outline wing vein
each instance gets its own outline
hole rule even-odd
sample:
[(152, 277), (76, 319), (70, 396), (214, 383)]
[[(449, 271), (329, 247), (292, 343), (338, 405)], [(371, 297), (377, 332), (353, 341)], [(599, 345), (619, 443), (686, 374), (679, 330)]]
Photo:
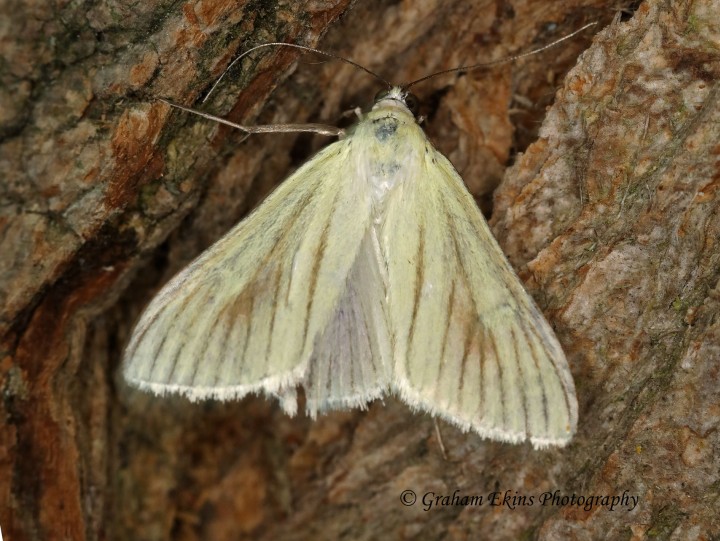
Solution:
[(485, 367), (486, 359), (484, 341), (486, 332), (485, 325), (479, 322), (478, 328), (481, 335), (478, 340), (479, 364), (479, 392), (480, 392), (478, 409), (476, 413), (479, 417), (484, 410), (485, 404)]
[(521, 323), (520, 328), (521, 332), (522, 332), (529, 347), (531, 357), (535, 365), (537, 372), (537, 376), (538, 382), (542, 391), (542, 396), (543, 418), (544, 422), (543, 433), (547, 434), (549, 429), (548, 395), (548, 391), (546, 382), (542, 375), (539, 358), (538, 358), (534, 343), (529, 338), (525, 323)]
[[(555, 362), (554, 358), (549, 358), (549, 363), (552, 367), (556, 377), (558, 381), (560, 381), (563, 392), (567, 416), (571, 419), (571, 411), (568, 394), (568, 390), (565, 385), (565, 381), (562, 376), (559, 369)], [(529, 329), (535, 336), (538, 340), (542, 345), (543, 341), (535, 326), (530, 326)], [(549, 418), (549, 411), (548, 416)]]
[[(230, 320), (226, 322), (224, 330), (224, 336), (218, 353), (222, 359), (219, 369), (217, 370), (213, 379), (213, 386), (218, 386), (219, 379), (224, 372), (223, 367), (229, 362), (231, 362), (231, 357), (227, 352), (229, 338), (232, 331), (234, 321)], [(225, 306), (225, 310), (229, 310), (233, 305), (229, 304)]]
[(502, 364), (499, 358), (499, 352), (494, 335), (491, 330), (488, 334), (490, 345), (493, 351), (493, 358), (495, 361), (498, 371), (498, 383), (500, 387), (500, 403), (503, 422), (503, 427), (507, 429), (507, 420), (508, 422), (505, 400), (505, 391), (503, 379), (503, 373)]
[(473, 318), (468, 318), (464, 328), (463, 352), (463, 356), (461, 360), (461, 370), (460, 379), (458, 387), (460, 406), (459, 408), (462, 412), (464, 409), (463, 405), (465, 397), (464, 388), (466, 367), (474, 336), (473, 329)]
[(418, 248), (416, 256), (416, 273), (414, 285), (414, 296), (413, 307), (407, 341), (406, 352), (405, 351), (406, 374), (410, 374), (409, 365), (414, 343), (414, 336), (421, 298), (422, 289), (424, 280), (425, 265), (424, 261), (425, 241), (425, 228), (424, 223), (421, 219), (418, 224), (419, 229), (418, 238)]
[(455, 283), (453, 279), (451, 283), (451, 290), (446, 307), (446, 322), (443, 335), (442, 344), (436, 379), (437, 384), (435, 388), (434, 396), (438, 399), (438, 393), (442, 386), (442, 380), (444, 371), (447, 364), (446, 356), (446, 349), (452, 314), (452, 307), (454, 300)]
[(514, 326), (510, 326), (510, 334), (512, 338), (512, 343), (515, 361), (521, 382), (518, 386), (521, 395), (524, 417), (523, 416), (524, 430), (525, 434), (529, 434), (528, 429), (529, 412), (528, 411), (527, 396), (525, 388), (526, 380), (522, 367), (518, 347), (518, 341), (515, 332)]
[[(178, 360), (187, 343), (186, 338), (184, 336), (173, 358), (170, 371), (166, 379), (168, 382), (172, 381), (172, 378), (176, 369)], [(191, 300), (189, 295), (183, 302), (181, 310), (176, 311), (174, 316), (171, 321), (173, 323), (168, 327), (172, 328), (177, 321), (179, 316), (184, 312), (184, 310)], [(193, 317), (191, 321), (194, 325), (195, 320)], [(155, 358), (156, 361), (159, 356), (159, 351), (158, 354)], [(164, 339), (162, 344), (166, 344)], [(168, 338), (166, 334), (165, 338)], [(150, 373), (152, 377), (152, 372), (150, 372)], [(153, 363), (154, 368), (155, 363)]]
[(275, 277), (271, 304), (272, 306), (272, 312), (269, 332), (268, 335), (268, 340), (265, 353), (265, 364), (264, 377), (268, 375), (271, 355), (272, 351), (273, 337), (275, 330), (275, 322), (277, 313), (278, 301), (278, 297), (281, 279), (281, 270), (277, 270), (275, 273)]
[(252, 333), (253, 321), (253, 315), (255, 308), (255, 300), (254, 296), (249, 296), (249, 302), (250, 304), (245, 327), (246, 327), (246, 332), (241, 356), (240, 361), (238, 368), (238, 373), (242, 373), (246, 362), (246, 356), (248, 349), (249, 344)]
[(328, 235), (330, 227), (336, 211), (336, 202), (340, 192), (338, 190), (333, 197), (332, 210), (322, 230), (319, 245), (313, 260), (312, 273), (306, 310), (306, 315), (304, 323), (303, 340), (302, 350), (305, 351), (307, 344), (307, 337), (309, 329), (309, 325), (312, 314), (312, 309), (315, 297), (315, 291), (318, 279), (327, 246)]
[[(227, 305), (218, 312), (214, 320), (212, 325), (209, 326), (209, 332), (202, 333), (204, 334), (202, 345), (199, 349), (200, 352), (207, 352), (207, 346), (210, 340), (214, 333), (218, 328), (218, 323), (223, 312), (227, 309)], [(190, 385), (193, 386), (195, 385), (198, 372), (201, 362), (195, 362), (194, 364), (192, 373), (190, 379)]]

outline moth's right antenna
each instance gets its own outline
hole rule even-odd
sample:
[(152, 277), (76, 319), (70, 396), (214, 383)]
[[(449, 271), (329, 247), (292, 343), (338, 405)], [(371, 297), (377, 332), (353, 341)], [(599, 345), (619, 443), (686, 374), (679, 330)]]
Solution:
[(444, 70), (428, 75), (404, 85), (402, 90), (406, 90), (419, 83), (438, 76), (450, 73), (473, 70), (511, 62), (529, 56), (533, 55), (553, 47), (566, 40), (571, 38), (590, 27), (598, 23), (592, 22), (548, 44), (536, 49), (494, 61), (465, 66)]

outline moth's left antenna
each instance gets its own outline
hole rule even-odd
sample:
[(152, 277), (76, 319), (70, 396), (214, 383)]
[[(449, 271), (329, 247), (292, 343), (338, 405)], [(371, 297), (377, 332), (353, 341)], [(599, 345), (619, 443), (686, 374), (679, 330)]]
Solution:
[(233, 60), (223, 72), (213, 85), (208, 93), (203, 100), (203, 104), (208, 99), (223, 78), (234, 65), (249, 54), (259, 49), (269, 47), (287, 47), (299, 49), (303, 51), (310, 52), (322, 55), (326, 57), (339, 60), (355, 67), (369, 74), (386, 85), (389, 89), (393, 85), (383, 78), (369, 69), (347, 58), (310, 47), (297, 44), (278, 42), (269, 42), (254, 47), (246, 51)]

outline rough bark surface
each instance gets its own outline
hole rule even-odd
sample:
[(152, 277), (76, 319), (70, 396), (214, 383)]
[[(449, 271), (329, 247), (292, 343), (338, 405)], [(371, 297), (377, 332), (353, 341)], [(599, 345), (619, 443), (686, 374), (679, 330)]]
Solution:
[[(559, 2), (320, 0), (299, 2), (224, 0), (71, 3), (6, 0), (0, 7), (0, 529), (9, 541), (56, 539), (481, 539), (710, 539), (720, 537), (720, 246), (720, 3), (716, 1), (647, 1), (613, 18), (622, 4), (597, 0)], [(127, 388), (116, 374), (122, 349), (143, 306), (172, 275), (226, 231), (327, 139), (290, 135), (243, 136), (224, 127), (174, 111), (152, 98), (159, 95), (195, 107), (236, 54), (256, 43), (292, 40), (351, 58), (395, 82), (411, 80), (440, 69), (494, 59), (547, 43), (591, 20), (600, 20), (597, 28), (540, 55), (491, 69), (443, 76), (418, 86), (430, 139), (454, 162), (484, 211), (492, 211), (493, 230), (517, 270), (555, 328), (571, 363), (580, 402), (580, 428), (568, 448), (543, 451), (487, 441), (440, 423), (448, 458), (443, 458), (431, 419), (390, 398), (363, 411), (333, 413), (315, 421), (284, 416), (276, 404), (256, 396), (228, 404), (191, 404), (181, 398), (156, 398)], [(245, 123), (320, 121), (337, 125), (353, 107), (367, 104), (379, 88), (369, 76), (338, 62), (317, 64), (314, 58), (281, 48), (250, 58), (231, 71), (203, 109)], [(562, 496), (634, 496), (639, 503), (614, 507), (541, 504), (541, 493)], [(483, 497), (483, 505), (424, 505), (425, 494)], [(404, 490), (414, 490), (419, 500), (409, 507), (400, 501)]]

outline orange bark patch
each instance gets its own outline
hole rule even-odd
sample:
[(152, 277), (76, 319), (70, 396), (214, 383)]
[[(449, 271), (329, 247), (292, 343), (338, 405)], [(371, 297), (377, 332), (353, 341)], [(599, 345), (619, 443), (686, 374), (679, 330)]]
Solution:
[[(202, 0), (194, 6), (194, 13), (197, 17), (194, 22), (200, 21), (205, 25), (210, 26), (218, 23), (230, 13), (241, 11), (247, 2), (235, 0), (216, 0), (204, 1)], [(185, 10), (186, 15), (189, 10)]]
[(106, 203), (112, 208), (119, 208), (123, 207), (136, 196), (138, 186), (142, 178), (158, 177), (164, 165), (162, 157), (154, 154), (154, 145), (157, 137), (163, 125), (165, 105), (153, 104), (147, 109), (137, 109), (125, 111), (119, 121), (111, 142), (112, 153), (116, 161), (115, 174), (108, 187), (106, 198)]

